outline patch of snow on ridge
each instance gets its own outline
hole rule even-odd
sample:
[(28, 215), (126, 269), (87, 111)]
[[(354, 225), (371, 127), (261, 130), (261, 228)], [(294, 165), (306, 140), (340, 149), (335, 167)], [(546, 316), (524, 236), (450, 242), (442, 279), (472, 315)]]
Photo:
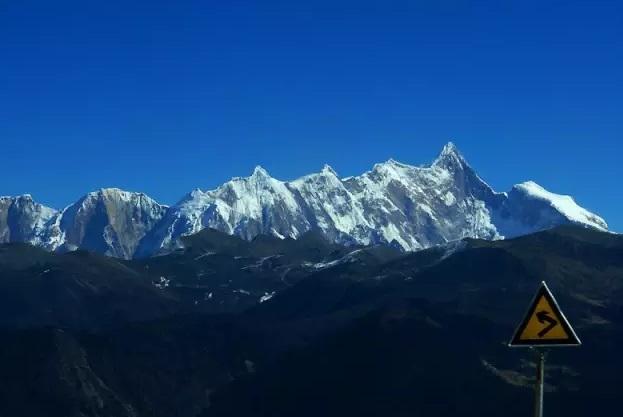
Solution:
[(195, 257), (194, 260), (198, 260), (205, 257), (214, 255), (217, 253), (212, 251), (207, 251), (202, 254)]
[(584, 224), (589, 224), (598, 229), (606, 231), (608, 227), (604, 219), (579, 206), (571, 196), (555, 194), (544, 189), (544, 188), (532, 181), (529, 181), (516, 185), (516, 187), (532, 197), (549, 202), (551, 206), (557, 210), (571, 221)]
[(262, 303), (267, 301), (271, 299), (275, 294), (275, 292), (274, 291), (269, 293), (267, 292), (266, 291), (264, 295), (260, 297), (259, 302), (260, 303)]
[(154, 282), (153, 283), (154, 286), (159, 289), (164, 289), (170, 286), (170, 282), (171, 280), (163, 276), (161, 276), (158, 281)]
[(271, 228), (271, 233), (278, 238), (282, 240), (286, 239), (285, 238), (285, 236), (284, 236), (275, 230), (275, 228)]
[(302, 266), (311, 267), (317, 269), (324, 269), (334, 267), (334, 266), (346, 263), (351, 263), (356, 262), (358, 254), (359, 254), (364, 250), (360, 249), (356, 249), (343, 256), (343, 257), (332, 261), (315, 263), (313, 264), (308, 262), (304, 262)]

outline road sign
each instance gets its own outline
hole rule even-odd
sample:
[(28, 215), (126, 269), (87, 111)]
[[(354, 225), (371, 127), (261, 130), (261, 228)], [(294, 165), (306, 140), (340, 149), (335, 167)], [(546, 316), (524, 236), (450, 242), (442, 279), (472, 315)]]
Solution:
[[(534, 347), (532, 348), (559, 346), (579, 346), (581, 343), (570, 324), (562, 312), (555, 299), (545, 282), (542, 282), (540, 287), (530, 305), (524, 318), (516, 330), (509, 344), (512, 347)], [(543, 417), (543, 408), (545, 353), (542, 349), (535, 349), (537, 356), (537, 372), (535, 382), (535, 394), (534, 417)]]
[(527, 312), (525, 317), (516, 330), (509, 344), (510, 347), (569, 346), (578, 346), (582, 344), (568, 321), (560, 309), (554, 297), (543, 281)]

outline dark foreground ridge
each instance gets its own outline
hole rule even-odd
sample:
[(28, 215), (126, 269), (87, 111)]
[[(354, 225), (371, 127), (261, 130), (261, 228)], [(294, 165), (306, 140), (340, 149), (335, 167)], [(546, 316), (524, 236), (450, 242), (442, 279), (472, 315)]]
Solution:
[(623, 236), (575, 227), (565, 227), (504, 241), (471, 240), (407, 254), (385, 247), (347, 248), (332, 244), (313, 233), (295, 241), (261, 236), (250, 242), (209, 230), (188, 238), (186, 249), (168, 255), (129, 262), (85, 252), (53, 254), (23, 244), (0, 245), (0, 381), (0, 416), (102, 417), (114, 416), (285, 416), (529, 416), (534, 363), (528, 351), (510, 349), (505, 346), (540, 281), (545, 279), (585, 344), (580, 348), (558, 349), (549, 356), (546, 414), (578, 416), (596, 413), (612, 414), (619, 409), (619, 388), (623, 382), (623, 360), (618, 352), (623, 336)]

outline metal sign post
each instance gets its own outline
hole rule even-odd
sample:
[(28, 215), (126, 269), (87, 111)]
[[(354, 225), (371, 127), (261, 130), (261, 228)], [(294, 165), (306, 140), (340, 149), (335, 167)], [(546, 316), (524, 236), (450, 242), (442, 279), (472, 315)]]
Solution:
[(525, 316), (516, 330), (509, 344), (510, 347), (528, 347), (534, 350), (537, 356), (536, 367), (534, 417), (543, 417), (544, 373), (546, 351), (537, 348), (549, 347), (574, 346), (582, 345), (580, 340), (561, 310), (553, 295), (543, 281), (540, 287), (532, 301)]
[(535, 404), (534, 417), (543, 417), (543, 408), (544, 386), (544, 376), (545, 356), (545, 352), (539, 350), (535, 350), (537, 357), (536, 371), (535, 392)]

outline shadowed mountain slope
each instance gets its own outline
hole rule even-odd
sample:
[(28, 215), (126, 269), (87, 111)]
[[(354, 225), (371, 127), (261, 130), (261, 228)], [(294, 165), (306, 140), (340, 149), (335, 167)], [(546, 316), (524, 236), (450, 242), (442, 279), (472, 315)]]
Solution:
[[(530, 351), (505, 347), (541, 279), (546, 280), (582, 340), (582, 347), (551, 350), (547, 366), (546, 413), (579, 417), (591, 412), (616, 415), (619, 405), (618, 387), (623, 383), (623, 362), (616, 347), (623, 341), (623, 237), (576, 227), (565, 227), (505, 241), (466, 240), (405, 255), (377, 247), (345, 250), (314, 240), (308, 257), (301, 248), (266, 248), (272, 238), (238, 242), (209, 231), (194, 238), (185, 250), (148, 260), (125, 262), (81, 253), (54, 255), (29, 247), (18, 247), (28, 255), (20, 259), (0, 250), (0, 270), (18, 270), (61, 260), (97, 270), (104, 264), (108, 273), (125, 268), (148, 282), (146, 294), (156, 294), (155, 299), (174, 299), (175, 310), (148, 321), (130, 315), (100, 328), (45, 329), (33, 322), (19, 329), (0, 329), (2, 378), (13, 383), (0, 385), (0, 415), (37, 416), (45, 409), (48, 416), (241, 416), (464, 416), (518, 416), (530, 413), (534, 367)], [(194, 279), (197, 268), (216, 268), (204, 285), (255, 283), (251, 293), (279, 281), (285, 265), (258, 260), (279, 255), (289, 262), (300, 262), (301, 275), (262, 302), (232, 303), (228, 314), (205, 314), (209, 309), (172, 284)], [(179, 272), (167, 286), (157, 287), (152, 280), (166, 269)], [(86, 305), (76, 304), (73, 314), (90, 316)], [(238, 277), (232, 272), (252, 265), (250, 276)], [(111, 286), (120, 285), (117, 279), (102, 279)], [(36, 316), (36, 303), (24, 305)], [(27, 392), (31, 402), (21, 407)], [(234, 260), (238, 249), (246, 254)], [(234, 264), (248, 256), (247, 263)]]

